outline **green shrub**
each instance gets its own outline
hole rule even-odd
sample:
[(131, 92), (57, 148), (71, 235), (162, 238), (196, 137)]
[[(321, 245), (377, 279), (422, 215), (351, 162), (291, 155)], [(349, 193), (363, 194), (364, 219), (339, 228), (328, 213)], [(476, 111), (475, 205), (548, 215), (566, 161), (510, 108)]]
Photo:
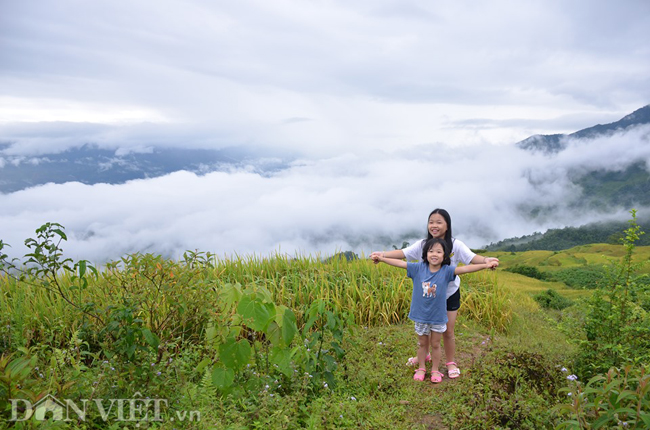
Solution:
[(552, 309), (561, 310), (566, 308), (572, 305), (573, 303), (571, 300), (559, 294), (556, 290), (549, 289), (544, 292), (538, 294), (533, 297), (538, 304), (543, 308), (548, 309)]
[(497, 428), (535, 429), (546, 428), (550, 417), (548, 405), (556, 403), (556, 394), (563, 385), (563, 374), (545, 355), (522, 351), (511, 351), (495, 350), (481, 357), (474, 363), (471, 373), (466, 376), (469, 380), (468, 385), (473, 389), (460, 392), (456, 401), (451, 405), (454, 428), (492, 429)]
[(510, 268), (504, 269), (507, 271), (513, 273), (521, 274), (522, 275), (540, 280), (548, 280), (548, 275), (540, 270), (533, 266), (525, 265), (519, 265), (519, 264)]
[(607, 283), (606, 279), (607, 275), (606, 271), (600, 266), (587, 265), (587, 266), (567, 268), (556, 271), (551, 276), (552, 279), (565, 283), (568, 287), (578, 289), (592, 289), (605, 287)]

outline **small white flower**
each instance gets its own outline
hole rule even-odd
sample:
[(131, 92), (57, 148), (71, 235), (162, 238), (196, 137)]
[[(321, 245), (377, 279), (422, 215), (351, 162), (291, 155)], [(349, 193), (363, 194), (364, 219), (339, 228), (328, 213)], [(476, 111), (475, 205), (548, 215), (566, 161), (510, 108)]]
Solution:
[(569, 370), (564, 367), (562, 367), (561, 370), (562, 372), (566, 372)]
[(571, 381), (574, 381), (578, 379), (579, 378), (575, 375), (574, 374), (567, 376), (567, 379)]
[(352, 396), (349, 398), (354, 401), (358, 400), (355, 398), (357, 397)]

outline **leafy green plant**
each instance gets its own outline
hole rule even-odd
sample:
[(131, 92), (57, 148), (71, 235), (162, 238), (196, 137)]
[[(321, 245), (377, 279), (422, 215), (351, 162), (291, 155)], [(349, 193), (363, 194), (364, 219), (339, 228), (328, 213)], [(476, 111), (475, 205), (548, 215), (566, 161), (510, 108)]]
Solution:
[[(25, 244), (31, 252), (25, 255), (26, 259), (21, 267), (15, 266), (14, 261), (8, 262), (6, 254), (0, 255), (0, 269), (9, 274), (11, 269), (18, 273), (21, 281), (37, 285), (48, 291), (55, 293), (73, 308), (98, 321), (103, 324), (102, 317), (93, 312), (93, 304), (83, 303), (73, 297), (72, 292), (85, 290), (88, 286), (87, 272), (91, 272), (97, 277), (97, 270), (86, 260), (80, 260), (76, 262), (69, 258), (63, 258), (63, 253), (60, 247), (61, 242), (68, 239), (64, 231), (64, 227), (57, 223), (48, 223), (44, 224), (35, 231), (37, 237), (25, 239)], [(63, 272), (72, 275), (69, 279), (70, 288), (65, 288), (60, 279)]]
[(9, 354), (0, 356), (0, 416), (9, 409), (8, 405), (10, 399), (20, 397), (32, 400), (39, 398), (39, 393), (36, 392), (35, 382), (32, 375), (38, 361), (38, 357), (29, 353), (26, 349), (22, 348), (14, 354)]
[(593, 377), (584, 385), (573, 375), (568, 375), (569, 386), (562, 388), (559, 393), (565, 393), (569, 401), (559, 405), (554, 409), (563, 420), (556, 428), (561, 429), (607, 429), (614, 428), (637, 429), (645, 429), (650, 428), (650, 376), (646, 367), (634, 367), (629, 365), (621, 370), (614, 368), (610, 369), (606, 375), (598, 375)]
[(626, 252), (621, 262), (612, 264), (609, 287), (596, 290), (586, 303), (587, 307), (583, 325), (585, 338), (579, 341), (580, 348), (576, 363), (576, 370), (579, 375), (589, 376), (608, 371), (612, 367), (621, 367), (628, 363), (641, 363), (650, 361), (650, 313), (639, 304), (639, 297), (647, 296), (647, 286), (637, 283), (635, 274), (643, 263), (634, 263), (633, 259), (635, 243), (643, 233), (636, 222), (636, 211), (632, 210), (632, 218), (622, 241)]
[(573, 301), (559, 294), (556, 290), (549, 289), (532, 297), (542, 307), (546, 309), (552, 309), (561, 310), (566, 308), (572, 305)]
[[(307, 376), (308, 386), (318, 387), (322, 384), (335, 385), (334, 373), (338, 361), (346, 354), (342, 347), (344, 332), (353, 324), (348, 314), (331, 309), (324, 300), (316, 300), (304, 314), (307, 319), (300, 329), (294, 312), (286, 306), (274, 304), (267, 288), (251, 286), (243, 291), (239, 285), (229, 284), (223, 287), (219, 321), (209, 326), (206, 335), (208, 343), (213, 345), (218, 351), (218, 361), (212, 370), (212, 383), (224, 393), (230, 393), (237, 382), (254, 386), (253, 374), (257, 380), (264, 381), (261, 376), (274, 380), (279, 378), (285, 382), (284, 392)], [(294, 346), (294, 340), (298, 334), (301, 340)]]

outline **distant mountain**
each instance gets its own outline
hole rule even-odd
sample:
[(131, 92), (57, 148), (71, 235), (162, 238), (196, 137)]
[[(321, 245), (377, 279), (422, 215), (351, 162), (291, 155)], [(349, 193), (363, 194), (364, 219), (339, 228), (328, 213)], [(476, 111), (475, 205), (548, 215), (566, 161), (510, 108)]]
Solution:
[(596, 137), (600, 135), (606, 135), (644, 124), (650, 124), (650, 105), (646, 105), (630, 114), (615, 122), (603, 125), (599, 124), (570, 134), (536, 135), (529, 137), (516, 144), (520, 149), (541, 151), (548, 153), (558, 152), (566, 148), (567, 138), (587, 139)]
[(41, 156), (12, 156), (2, 153), (9, 145), (0, 145), (0, 160), (4, 165), (0, 179), (0, 193), (8, 193), (31, 187), (48, 183), (63, 183), (73, 181), (89, 184), (103, 183), (118, 184), (130, 180), (157, 177), (180, 170), (184, 170), (200, 174), (237, 167), (251, 166), (265, 172), (269, 172), (286, 167), (286, 162), (276, 159), (264, 159), (254, 158), (247, 152), (234, 148), (216, 150), (168, 148), (153, 148), (148, 152), (128, 152), (104, 149), (94, 145), (85, 145), (56, 154), (49, 154)]
[[(571, 207), (578, 208), (602, 210), (609, 208), (623, 208), (628, 210), (632, 208), (650, 207), (650, 176), (646, 160), (640, 156), (637, 160), (630, 160), (630, 164), (620, 170), (595, 169), (590, 171), (583, 168), (569, 172), (569, 177), (573, 183), (583, 189), (581, 194), (574, 202), (567, 202)], [(550, 156), (566, 149), (567, 145), (578, 140), (591, 139), (601, 136), (608, 136), (643, 125), (650, 124), (650, 104), (637, 110), (618, 121), (609, 124), (593, 126), (570, 134), (538, 135), (530, 137), (516, 144), (520, 149), (528, 151), (539, 151)], [(647, 141), (641, 139), (638, 145), (647, 145)], [(536, 208), (532, 211), (543, 212), (544, 208)]]
[[(588, 170), (582, 169), (569, 172), (569, 179), (583, 190), (581, 194), (574, 202), (568, 202), (570, 207), (588, 210), (607, 210), (613, 208), (633, 209), (650, 208), (650, 173), (645, 159), (639, 158), (620, 170), (608, 170), (600, 169)], [(619, 243), (622, 231), (629, 225), (622, 220), (617, 222), (601, 223), (594, 223), (577, 227), (567, 227), (560, 229), (550, 229), (544, 233), (538, 232), (525, 236), (506, 239), (486, 246), (487, 251), (502, 250), (510, 251), (551, 250), (556, 251), (591, 243)], [(592, 139), (601, 136), (606, 136), (650, 123), (650, 104), (615, 122), (603, 125), (599, 124), (567, 135), (563, 134), (541, 135), (532, 136), (516, 144), (520, 149), (528, 151), (538, 151), (550, 156), (566, 149), (570, 142), (583, 139)], [(649, 233), (641, 237), (638, 245), (650, 245), (650, 219), (645, 212), (639, 223), (644, 231)], [(531, 217), (553, 208), (533, 208), (530, 213)], [(638, 145), (647, 145), (642, 139)]]

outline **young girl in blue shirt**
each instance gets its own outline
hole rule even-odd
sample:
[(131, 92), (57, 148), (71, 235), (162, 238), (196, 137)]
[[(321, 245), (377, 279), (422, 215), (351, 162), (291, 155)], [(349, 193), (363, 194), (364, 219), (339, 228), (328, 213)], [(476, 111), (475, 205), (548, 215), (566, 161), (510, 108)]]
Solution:
[[(380, 253), (373, 253), (371, 257), (376, 262), (381, 262), (408, 270), (406, 275), (413, 280), (413, 290), (409, 318), (414, 322), (419, 346), (417, 354), (418, 363), (424, 363), (430, 349), (432, 366), (431, 375), (431, 382), (438, 383), (442, 381), (443, 375), (439, 370), (441, 355), (440, 343), (442, 335), (447, 330), (447, 290), (449, 283), (453, 281), (457, 275), (475, 272), (483, 269), (496, 267), (498, 263), (495, 261), (458, 267), (450, 264), (450, 251), (446, 241), (435, 237), (427, 240), (424, 244), (422, 250), (422, 261), (417, 263), (408, 262), (398, 259), (386, 257)], [(421, 364), (413, 376), (414, 380), (423, 381), (426, 374), (426, 368)]]
[[(384, 257), (396, 259), (405, 259), (409, 261), (417, 261), (421, 260), (424, 242), (433, 237), (443, 239), (447, 244), (450, 250), (450, 264), (455, 266), (461, 263), (466, 265), (493, 262), (498, 266), (499, 260), (493, 257), (485, 257), (474, 253), (461, 241), (452, 236), (452, 224), (450, 215), (445, 209), (437, 208), (430, 213), (427, 219), (427, 238), (423, 239), (404, 249), (380, 252), (373, 252), (370, 257), (377, 262), (374, 257), (380, 255)], [(461, 372), (455, 361), (456, 344), (455, 339), (455, 323), (461, 303), (460, 284), (460, 278), (456, 277), (449, 285), (447, 291), (447, 329), (443, 334), (443, 340), (447, 371), (450, 378), (458, 378)], [(412, 357), (408, 359), (407, 365), (418, 365), (417, 357)], [(427, 361), (431, 360), (427, 356)]]

